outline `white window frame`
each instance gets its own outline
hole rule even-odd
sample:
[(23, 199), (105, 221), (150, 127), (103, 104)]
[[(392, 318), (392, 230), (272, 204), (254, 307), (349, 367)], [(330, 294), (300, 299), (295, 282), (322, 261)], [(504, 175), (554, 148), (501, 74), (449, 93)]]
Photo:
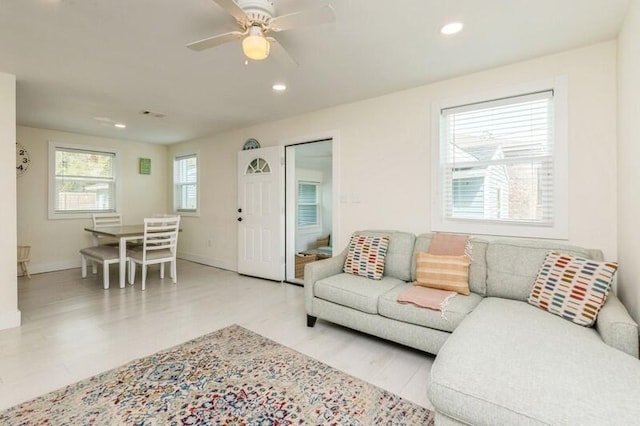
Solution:
[[(182, 216), (192, 216), (196, 217), (200, 215), (200, 175), (201, 165), (199, 152), (195, 151), (191, 151), (189, 152), (177, 153), (173, 155), (172, 168), (172, 183), (173, 205), (173, 212)], [(196, 205), (196, 209), (185, 209), (179, 208), (179, 195), (177, 189), (178, 186), (177, 177), (176, 161), (180, 159), (188, 158), (195, 157), (196, 161)]]
[[(49, 141), (48, 144), (48, 219), (54, 220), (63, 219), (76, 219), (91, 218), (94, 211), (84, 211), (80, 212), (76, 211), (65, 212), (61, 211), (56, 211), (55, 207), (56, 193), (56, 165), (55, 158), (58, 149), (65, 149), (83, 151), (90, 151), (113, 154), (114, 156), (113, 164), (114, 186), (114, 212), (119, 214), (121, 203), (121, 190), (119, 182), (120, 164), (121, 158), (120, 151), (114, 148), (97, 146), (82, 145)], [(99, 213), (105, 211), (95, 211)]]
[[(568, 85), (566, 76), (556, 78), (534, 82), (472, 95), (441, 100), (432, 103), (432, 196), (431, 231), (460, 233), (557, 239), (569, 239), (568, 218)], [(553, 207), (552, 214), (553, 220), (550, 225), (524, 224), (495, 220), (489, 221), (446, 218), (444, 214), (443, 171), (441, 159), (441, 110), (448, 108), (543, 91), (554, 90), (554, 104), (553, 191)]]

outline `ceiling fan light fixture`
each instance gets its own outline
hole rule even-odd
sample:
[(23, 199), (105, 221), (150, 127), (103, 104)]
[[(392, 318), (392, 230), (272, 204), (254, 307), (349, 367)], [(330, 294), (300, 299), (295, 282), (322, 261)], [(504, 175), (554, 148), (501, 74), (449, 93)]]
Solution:
[(261, 60), (265, 59), (269, 56), (270, 48), (270, 42), (264, 37), (260, 28), (256, 26), (250, 27), (249, 35), (244, 38), (242, 42), (243, 53), (250, 59), (255, 60)]

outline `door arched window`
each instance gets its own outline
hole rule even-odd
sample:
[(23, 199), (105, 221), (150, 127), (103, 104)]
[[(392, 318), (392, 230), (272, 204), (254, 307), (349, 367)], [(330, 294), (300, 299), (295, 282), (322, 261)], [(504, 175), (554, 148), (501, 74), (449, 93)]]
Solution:
[(250, 162), (246, 169), (245, 174), (271, 173), (271, 170), (268, 162), (262, 158), (256, 158)]

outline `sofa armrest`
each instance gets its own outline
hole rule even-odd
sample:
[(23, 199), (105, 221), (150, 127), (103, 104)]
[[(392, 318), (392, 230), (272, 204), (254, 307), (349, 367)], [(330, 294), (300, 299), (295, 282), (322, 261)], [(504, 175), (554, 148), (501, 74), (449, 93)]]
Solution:
[(347, 248), (343, 252), (331, 258), (326, 259), (306, 264), (304, 271), (305, 305), (307, 314), (313, 315), (312, 306), (312, 301), (314, 294), (313, 288), (316, 282), (320, 280), (343, 272), (344, 265), (348, 250)]
[(608, 296), (607, 300), (598, 315), (596, 323), (596, 328), (605, 343), (627, 353), (636, 358), (639, 358), (639, 345), (638, 324), (632, 319), (624, 306), (612, 291)]

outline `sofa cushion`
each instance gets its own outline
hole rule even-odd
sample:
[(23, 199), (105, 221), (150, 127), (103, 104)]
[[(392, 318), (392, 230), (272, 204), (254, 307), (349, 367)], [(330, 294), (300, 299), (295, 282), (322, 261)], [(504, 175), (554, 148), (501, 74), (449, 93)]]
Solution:
[(358, 234), (374, 236), (389, 236), (389, 243), (385, 262), (384, 275), (396, 278), (403, 281), (411, 281), (411, 263), (413, 254), (415, 239), (415, 235), (410, 233), (397, 231), (387, 231), (368, 230), (364, 231), (359, 231)]
[(385, 262), (389, 241), (388, 236), (370, 236), (354, 233), (351, 238), (343, 270), (344, 272), (376, 280), (381, 280), (384, 271)]
[(615, 274), (618, 266), (616, 262), (600, 262), (583, 258), (564, 255), (551, 250), (547, 255), (538, 273), (528, 301), (532, 305), (583, 326), (592, 326), (595, 322), (597, 315), (607, 298)]
[[(469, 267), (469, 285), (470, 291), (478, 294), (484, 296), (486, 295), (486, 278), (487, 274), (486, 263), (486, 253), (488, 242), (478, 238), (473, 237), (470, 239), (472, 250), (472, 262)], [(416, 239), (415, 246), (414, 255), (412, 259), (411, 272), (411, 281), (415, 280), (415, 272), (416, 268), (415, 257), (415, 252), (428, 252), (433, 235), (432, 233), (420, 234)]]
[(374, 314), (378, 314), (378, 298), (382, 295), (396, 286), (405, 282), (392, 277), (384, 277), (380, 280), (374, 280), (346, 273), (342, 273), (317, 281), (314, 286), (314, 296), (331, 302), (345, 306), (364, 312)]
[(468, 316), (443, 345), (432, 367), (428, 395), (436, 410), (464, 423), (475, 424), (550, 424), (557, 425), (598, 424), (636, 424), (640, 416), (640, 363), (634, 358), (605, 344), (594, 329), (582, 327), (522, 302), (497, 298), (486, 298)]
[(527, 301), (540, 267), (543, 262), (548, 251), (553, 250), (569, 255), (590, 258), (590, 251), (577, 247), (558, 244), (552, 241), (536, 240), (515, 240), (496, 240), (489, 243), (486, 254), (487, 270), (487, 296), (499, 297), (523, 301)]
[(400, 294), (412, 286), (411, 284), (405, 283), (390, 290), (380, 297), (378, 308), (380, 315), (408, 323), (419, 325), (443, 331), (452, 332), (460, 323), (481, 301), (482, 297), (474, 293), (467, 296), (458, 294), (450, 299), (444, 313), (440, 311), (424, 308), (417, 307), (410, 304), (402, 304), (397, 301)]
[(416, 270), (416, 285), (432, 288), (456, 292), (465, 295), (469, 295), (469, 266), (470, 262), (468, 257), (464, 255), (458, 256), (436, 255), (420, 252), (415, 252)]

